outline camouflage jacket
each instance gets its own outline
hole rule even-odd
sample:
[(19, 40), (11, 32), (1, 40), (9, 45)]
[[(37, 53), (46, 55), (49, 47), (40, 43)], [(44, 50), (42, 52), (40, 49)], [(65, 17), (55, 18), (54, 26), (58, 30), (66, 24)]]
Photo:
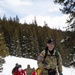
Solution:
[(38, 57), (38, 66), (42, 71), (44, 68), (49, 69), (56, 69), (57, 68), (59, 73), (62, 73), (62, 61), (60, 53), (58, 51), (58, 58), (56, 58), (55, 54), (56, 50), (55, 49), (52, 56), (49, 51), (48, 51), (47, 55), (45, 59), (45, 64), (42, 63), (44, 59), (45, 54), (45, 50), (43, 50)]
[(32, 68), (26, 68), (25, 70), (27, 75), (31, 75), (33, 70)]

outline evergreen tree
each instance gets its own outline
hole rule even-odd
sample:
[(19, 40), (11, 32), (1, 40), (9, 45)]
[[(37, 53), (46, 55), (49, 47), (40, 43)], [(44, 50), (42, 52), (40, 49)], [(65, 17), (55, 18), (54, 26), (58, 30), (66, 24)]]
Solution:
[(4, 59), (2, 59), (4, 58), (0, 56), (0, 72), (4, 71), (3, 70), (3, 63), (5, 63)]
[(8, 55), (9, 55), (9, 50), (7, 46), (6, 45), (5, 38), (4, 40), (3, 32), (0, 32), (0, 56), (4, 57)]
[(3, 68), (3, 63), (5, 62), (3, 58), (9, 55), (9, 50), (7, 46), (6, 45), (5, 38), (4, 40), (4, 35), (2, 31), (2, 26), (0, 24), (0, 72), (2, 72)]
[[(67, 19), (68, 26), (66, 28), (67, 31), (65, 32), (70, 31), (72, 31), (68, 33), (70, 34), (65, 35), (66, 38), (64, 38), (65, 40), (63, 44), (64, 44), (64, 47), (62, 48), (66, 49), (67, 53), (65, 53), (66, 57), (68, 57), (64, 60), (67, 62), (65, 63), (72, 61), (73, 61), (74, 53), (73, 54), (74, 50), (75, 49), (73, 49), (75, 45), (75, 37), (74, 39), (75, 35), (74, 36), (75, 32), (75, 0), (54, 0), (54, 2), (59, 4), (64, 7), (61, 9), (60, 7), (60, 10), (65, 14), (69, 14), (69, 19)], [(70, 38), (67, 39), (68, 36)], [(66, 61), (66, 59), (67, 59), (69, 60)], [(64, 56), (64, 58), (65, 58), (65, 57)]]
[(68, 29), (73, 30), (75, 30), (75, 1), (73, 0), (54, 0), (55, 3), (58, 3), (64, 7), (61, 9), (60, 9), (63, 13), (68, 14), (69, 14), (69, 20), (68, 18), (67, 23), (69, 23)]
[[(22, 24), (18, 22), (20, 21), (16, 18), (12, 19), (11, 16), (7, 21), (6, 17), (3, 17), (3, 19), (0, 19), (0, 24), (1, 28), (0, 29), (2, 32), (0, 32), (1, 34), (0, 38), (4, 38), (0, 40), (2, 47), (2, 48), (6, 48), (2, 45), (7, 44), (5, 45), (9, 48), (9, 52), (8, 49), (6, 52), (5, 49), (1, 50), (5, 53), (2, 54), (0, 51), (0, 55), (1, 53), (3, 57), (4, 55), (7, 56), (4, 54), (8, 54), (8, 51), (10, 55), (12, 55), (20, 57), (23, 56), (21, 57), (30, 58), (37, 59), (38, 54), (44, 49), (45, 49), (46, 45), (48, 39), (53, 38), (55, 40), (56, 48), (56, 49), (60, 51), (63, 58), (63, 63), (65, 66), (67, 62), (67, 64), (70, 63), (72, 60), (73, 62), (73, 60), (75, 56), (74, 57), (75, 53), (74, 55), (75, 50), (74, 49), (75, 43), (74, 36), (75, 38), (74, 32), (75, 34), (74, 30), (73, 32), (71, 31), (72, 32), (68, 31), (63, 31), (55, 29), (53, 29), (49, 28), (47, 23), (45, 22), (44, 21), (44, 25), (43, 27), (39, 26), (38, 25), (36, 19), (36, 17), (33, 22), (34, 23), (28, 24), (26, 23)], [(62, 39), (65, 39), (65, 43), (64, 41), (61, 45), (60, 42)], [(70, 36), (70, 39), (66, 40), (67, 36)], [(5, 42), (2, 41), (4, 40)]]

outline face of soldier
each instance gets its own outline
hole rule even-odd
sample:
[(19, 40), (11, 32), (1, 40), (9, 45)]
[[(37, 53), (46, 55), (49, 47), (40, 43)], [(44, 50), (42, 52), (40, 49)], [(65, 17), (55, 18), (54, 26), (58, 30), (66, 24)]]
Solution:
[(51, 43), (47, 43), (48, 50), (51, 51), (52, 51), (54, 47), (54, 43), (52, 41)]

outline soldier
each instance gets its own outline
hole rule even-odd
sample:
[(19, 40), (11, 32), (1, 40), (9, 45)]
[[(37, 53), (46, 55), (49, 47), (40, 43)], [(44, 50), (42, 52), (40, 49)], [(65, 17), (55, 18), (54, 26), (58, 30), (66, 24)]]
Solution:
[(31, 75), (33, 70), (28, 63), (26, 70), (25, 68), (25, 70), (27, 74), (27, 75)]
[(45, 50), (42, 51), (38, 57), (38, 58), (37, 62), (38, 60), (37, 64), (38, 62), (38, 67), (41, 69), (42, 73), (42, 75), (58, 75), (59, 72), (59, 75), (63, 75), (62, 72), (62, 61), (60, 53), (53, 48), (55, 47), (53, 39), (50, 39), (49, 41), (48, 39), (47, 46), (45, 49)]

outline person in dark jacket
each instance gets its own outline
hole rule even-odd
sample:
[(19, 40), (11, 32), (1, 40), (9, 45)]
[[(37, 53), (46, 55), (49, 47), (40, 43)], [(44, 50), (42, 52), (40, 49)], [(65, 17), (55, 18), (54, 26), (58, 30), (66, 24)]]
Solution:
[(16, 70), (17, 69), (19, 64), (17, 63), (16, 63), (14, 68), (12, 70), (12, 75), (13, 75)]
[(19, 65), (17, 70), (15, 71), (13, 75), (26, 75), (26, 71), (23, 70), (21, 65)]

